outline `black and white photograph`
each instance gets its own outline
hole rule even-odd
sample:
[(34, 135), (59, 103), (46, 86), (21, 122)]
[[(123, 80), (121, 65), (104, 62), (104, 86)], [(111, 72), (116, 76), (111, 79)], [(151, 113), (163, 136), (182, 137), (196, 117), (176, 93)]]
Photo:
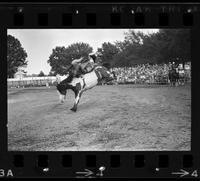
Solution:
[(192, 70), (191, 63), (191, 31), (187, 29), (7, 29), (7, 111), (8, 151), (191, 151), (191, 74)]

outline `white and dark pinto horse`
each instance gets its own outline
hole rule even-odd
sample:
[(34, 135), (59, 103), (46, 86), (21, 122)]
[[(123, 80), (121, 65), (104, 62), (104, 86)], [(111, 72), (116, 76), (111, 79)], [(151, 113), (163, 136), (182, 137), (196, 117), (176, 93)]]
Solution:
[(108, 71), (104, 66), (97, 66), (89, 73), (87, 73), (80, 77), (72, 77), (74, 76), (70, 74), (67, 78), (63, 80), (59, 83), (57, 85), (57, 90), (59, 94), (59, 98), (62, 104), (66, 98), (66, 94), (68, 89), (71, 89), (75, 94), (75, 101), (74, 106), (70, 109), (75, 112), (77, 111), (77, 106), (80, 100), (82, 93), (87, 90), (92, 88), (97, 85), (103, 80), (110, 81), (114, 80), (114, 78), (113, 74)]

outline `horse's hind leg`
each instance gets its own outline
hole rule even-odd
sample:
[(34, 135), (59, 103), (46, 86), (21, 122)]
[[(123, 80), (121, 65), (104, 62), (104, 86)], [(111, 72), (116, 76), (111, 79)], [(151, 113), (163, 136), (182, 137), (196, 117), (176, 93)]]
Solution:
[(81, 91), (79, 91), (75, 93), (75, 101), (74, 106), (70, 109), (75, 112), (77, 111), (77, 107), (80, 100), (81, 94), (82, 94)]

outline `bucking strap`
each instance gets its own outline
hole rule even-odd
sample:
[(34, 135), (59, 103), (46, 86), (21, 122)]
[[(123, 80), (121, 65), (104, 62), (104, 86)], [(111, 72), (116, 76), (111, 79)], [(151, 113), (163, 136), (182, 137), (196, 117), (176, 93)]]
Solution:
[(83, 87), (84, 89), (86, 85), (85, 80), (83, 77), (83, 81), (84, 85), (83, 83)]
[(98, 81), (100, 81), (102, 77), (101, 73), (99, 71), (95, 70), (94, 70), (98, 78)]

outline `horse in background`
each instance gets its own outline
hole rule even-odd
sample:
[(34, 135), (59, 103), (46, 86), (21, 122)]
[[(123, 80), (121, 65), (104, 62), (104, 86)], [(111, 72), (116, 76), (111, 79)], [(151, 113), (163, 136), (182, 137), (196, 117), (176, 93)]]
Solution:
[(186, 76), (185, 71), (186, 70), (183, 69), (179, 70), (178, 74), (179, 72), (179, 82), (178, 80), (179, 85), (185, 85), (186, 81)]
[(74, 77), (73, 74), (69, 74), (69, 76), (56, 85), (59, 96), (60, 102), (63, 103), (66, 98), (66, 94), (68, 89), (70, 89), (74, 92), (75, 96), (75, 99), (74, 106), (70, 109), (75, 112), (77, 111), (77, 107), (83, 92), (94, 87), (100, 83), (101, 81), (105, 80), (108, 82), (114, 80), (114, 78), (113, 74), (108, 71), (104, 66), (96, 65), (94, 68), (91, 72), (85, 74), (79, 77)]
[(170, 83), (171, 86), (177, 86), (179, 79), (179, 73), (175, 70), (177, 69), (173, 69), (169, 70), (168, 76)]

